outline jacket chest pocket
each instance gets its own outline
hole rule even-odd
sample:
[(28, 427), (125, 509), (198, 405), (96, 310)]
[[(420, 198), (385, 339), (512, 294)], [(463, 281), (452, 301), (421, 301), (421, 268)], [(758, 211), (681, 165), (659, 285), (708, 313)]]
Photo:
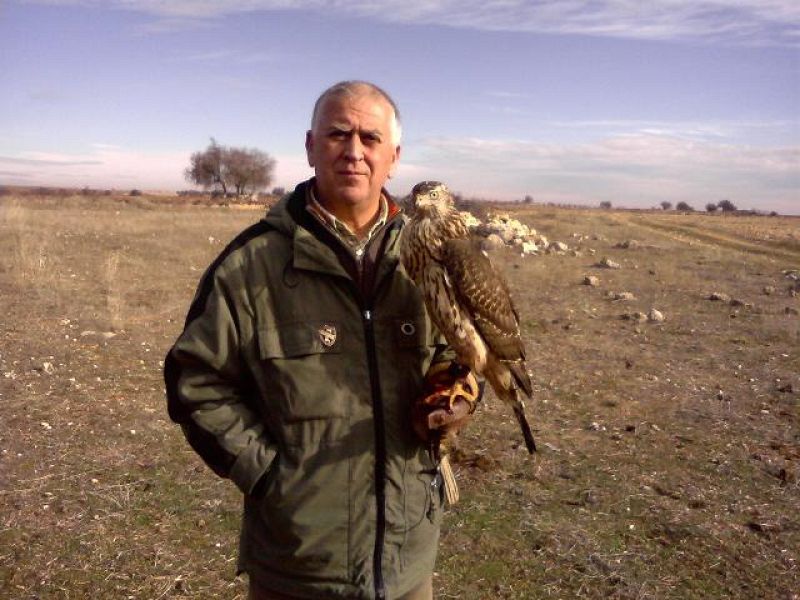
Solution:
[(346, 335), (338, 321), (303, 321), (258, 329), (258, 345), (266, 394), (265, 400), (267, 412), (278, 416), (282, 422), (287, 423), (348, 417), (351, 411), (350, 404), (355, 391), (348, 375), (344, 347), (347, 343)]

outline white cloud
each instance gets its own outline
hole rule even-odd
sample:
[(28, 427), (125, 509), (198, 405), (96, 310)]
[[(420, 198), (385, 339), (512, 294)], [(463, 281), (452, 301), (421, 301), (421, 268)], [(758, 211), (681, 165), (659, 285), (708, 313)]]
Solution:
[(223, 64), (229, 66), (233, 64), (246, 65), (250, 65), (274, 62), (279, 60), (278, 55), (264, 52), (242, 50), (222, 49), (205, 52), (185, 55), (172, 58), (172, 62), (206, 63), (213, 64)]
[(654, 0), (644, 3), (627, 0), (584, 1), (570, 0), (428, 0), (279, 0), (138, 0), (33, 0), (42, 3), (66, 5), (75, 4), (115, 8), (148, 14), (158, 19), (149, 29), (169, 31), (227, 15), (276, 10), (301, 10), (372, 18), (378, 21), (437, 25), (484, 30), (586, 35), (653, 40), (689, 39), (739, 44), (798, 45), (800, 21), (800, 4), (793, 0)]
[(518, 199), (529, 193), (541, 201), (568, 201), (595, 205), (602, 200), (611, 200), (614, 204), (643, 207), (653, 206), (664, 200), (675, 202), (684, 200), (697, 205), (727, 197), (743, 207), (780, 208), (784, 211), (800, 212), (800, 147), (762, 148), (694, 140), (664, 135), (638, 133), (607, 138), (597, 142), (571, 145), (525, 141), (466, 138), (432, 138), (422, 141), (410, 161), (420, 178), (441, 179), (454, 189), (470, 195), (502, 199)]
[(794, 120), (749, 121), (744, 120), (694, 121), (625, 120), (591, 120), (559, 121), (549, 122), (550, 126), (565, 129), (577, 129), (583, 132), (591, 131), (603, 133), (607, 135), (619, 135), (633, 133), (655, 134), (673, 137), (708, 140), (734, 139), (752, 135), (759, 132), (771, 132), (775, 135), (788, 131), (800, 129), (800, 121)]
[[(5, 184), (81, 187), (87, 186), (97, 189), (115, 188), (119, 189), (172, 190), (187, 189), (193, 187), (182, 175), (188, 165), (191, 152), (149, 153), (139, 152), (106, 143), (93, 143), (91, 152), (83, 154), (70, 154), (46, 152), (26, 152), (13, 156), (0, 156), (0, 177)], [(275, 184), (291, 189), (300, 181), (313, 175), (304, 155), (275, 156), (277, 162)]]
[(92, 152), (84, 154), (70, 154), (46, 152), (25, 152), (15, 156), (0, 156), (0, 169), (8, 169), (9, 173), (5, 177), (5, 183), (52, 185), (74, 187), (113, 188), (175, 189), (189, 187), (183, 179), (183, 171), (188, 163), (190, 153), (165, 153), (149, 154), (137, 152), (106, 144), (92, 144)]

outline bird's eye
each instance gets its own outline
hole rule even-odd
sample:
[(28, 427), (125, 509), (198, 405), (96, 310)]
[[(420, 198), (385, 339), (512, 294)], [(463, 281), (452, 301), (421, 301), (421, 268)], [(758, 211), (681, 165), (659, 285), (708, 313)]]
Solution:
[(434, 200), (438, 198), (438, 192), (436, 191), (432, 191), (429, 193), (429, 197)]

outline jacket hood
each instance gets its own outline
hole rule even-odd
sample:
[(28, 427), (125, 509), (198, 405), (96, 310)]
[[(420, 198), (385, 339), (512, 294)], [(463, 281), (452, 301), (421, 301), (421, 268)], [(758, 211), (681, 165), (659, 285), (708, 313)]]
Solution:
[[(274, 205), (268, 210), (262, 221), (266, 223), (272, 228), (283, 233), (289, 237), (292, 237), (297, 227), (297, 223), (290, 212), (289, 207), (290, 201), (294, 204), (301, 204), (304, 208), (304, 203), (307, 187), (313, 180), (304, 181), (297, 185), (293, 192), (286, 194)], [(302, 199), (302, 203), (297, 201)]]

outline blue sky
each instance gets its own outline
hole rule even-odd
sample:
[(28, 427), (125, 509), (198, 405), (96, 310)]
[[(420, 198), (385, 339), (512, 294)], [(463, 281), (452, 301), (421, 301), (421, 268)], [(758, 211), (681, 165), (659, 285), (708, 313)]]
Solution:
[(182, 175), (192, 151), (203, 149), (212, 135), (222, 144), (262, 148), (277, 159), (275, 184), (289, 188), (310, 174), (302, 145), (314, 100), (325, 87), (341, 79), (369, 79), (386, 88), (399, 104), (404, 127), (402, 166), (388, 189), (402, 196), (420, 179), (439, 179), (464, 195), (513, 200), (532, 195), (536, 201), (650, 207), (665, 201), (685, 201), (698, 208), (727, 197), (739, 207), (800, 214), (800, 3), (787, 0), (691, 0), (614, 1), (428, 0), (348, 1), (339, 0), (6, 0), (0, 7), (0, 183), (174, 190), (190, 187)]

